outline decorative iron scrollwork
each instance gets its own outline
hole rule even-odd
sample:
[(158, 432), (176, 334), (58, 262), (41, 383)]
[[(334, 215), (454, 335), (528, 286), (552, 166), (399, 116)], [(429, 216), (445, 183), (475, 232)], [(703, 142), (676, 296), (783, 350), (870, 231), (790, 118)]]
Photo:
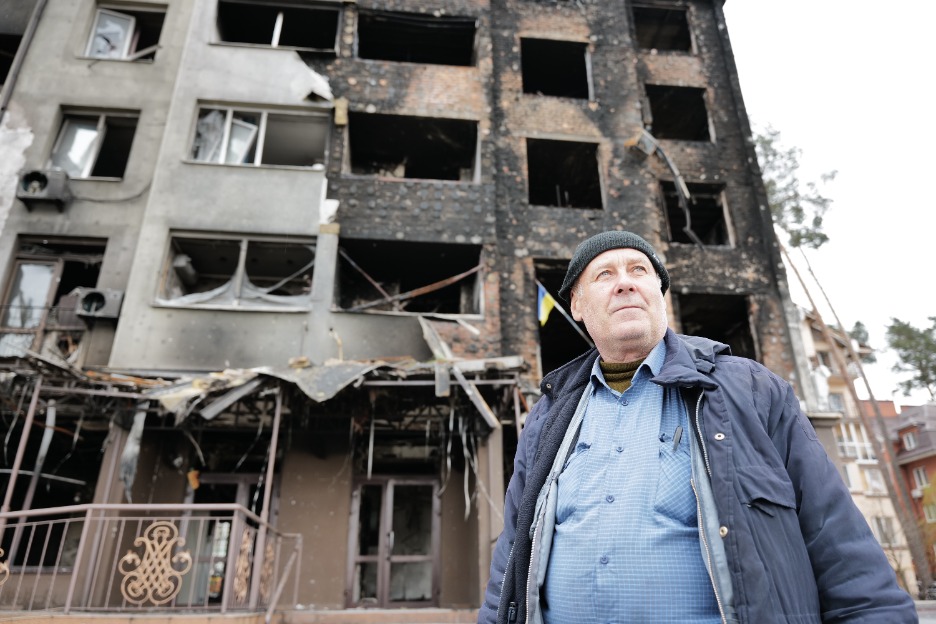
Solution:
[(236, 563), (234, 586), (234, 600), (235, 604), (240, 606), (247, 603), (250, 575), (250, 556), (252, 548), (252, 539), (249, 531), (245, 530), (243, 534), (240, 549)]
[(268, 540), (265, 550), (264, 561), (261, 572), (260, 597), (262, 604), (268, 604), (272, 590), (272, 584), (273, 578), (275, 553), (272, 545)]
[(10, 575), (9, 567), (5, 561), (1, 561), (5, 553), (1, 547), (0, 549), (0, 586), (1, 588), (8, 579)]
[(142, 535), (134, 540), (134, 546), (143, 547), (143, 557), (130, 550), (119, 562), (117, 567), (124, 576), (121, 586), (121, 593), (128, 602), (139, 606), (148, 601), (157, 606), (170, 602), (180, 591), (182, 577), (192, 568), (192, 560), (188, 550), (172, 554), (175, 549), (184, 546), (185, 539), (179, 537), (177, 528), (171, 522), (158, 521), (151, 524)]

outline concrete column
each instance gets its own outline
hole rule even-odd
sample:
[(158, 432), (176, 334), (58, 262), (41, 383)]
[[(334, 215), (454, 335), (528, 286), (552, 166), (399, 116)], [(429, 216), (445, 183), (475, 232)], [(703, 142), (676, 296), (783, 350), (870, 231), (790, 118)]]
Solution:
[(503, 474), (503, 439), (502, 428), (492, 431), (478, 449), (478, 477), (485, 487), (490, 500), (483, 496), (478, 498), (478, 561), (479, 595), (482, 601), (489, 576), (493, 547), (503, 528), (504, 479)]

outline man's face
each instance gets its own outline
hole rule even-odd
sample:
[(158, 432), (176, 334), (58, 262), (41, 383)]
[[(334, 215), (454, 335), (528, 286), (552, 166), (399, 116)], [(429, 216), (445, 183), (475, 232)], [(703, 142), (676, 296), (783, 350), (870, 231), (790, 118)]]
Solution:
[(571, 310), (573, 318), (583, 322), (605, 362), (631, 362), (645, 357), (664, 336), (666, 328), (666, 307), (659, 278), (646, 255), (634, 248), (611, 249), (594, 258), (579, 277), (571, 292)]

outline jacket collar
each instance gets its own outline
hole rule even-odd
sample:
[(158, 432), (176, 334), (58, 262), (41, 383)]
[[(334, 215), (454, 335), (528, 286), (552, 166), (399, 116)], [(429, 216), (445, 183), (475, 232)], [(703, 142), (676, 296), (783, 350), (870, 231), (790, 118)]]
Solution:
[(663, 368), (652, 380), (660, 385), (699, 386), (708, 389), (716, 388), (717, 384), (708, 376), (716, 369), (716, 355), (730, 355), (730, 348), (725, 344), (702, 337), (680, 335), (668, 328), (664, 337), (667, 353)]
[[(666, 346), (666, 356), (660, 373), (653, 378), (654, 382), (663, 385), (698, 386), (710, 389), (718, 386), (708, 375), (715, 369), (716, 355), (730, 355), (730, 348), (725, 344), (702, 337), (681, 335), (668, 328), (663, 339)], [(598, 356), (597, 349), (593, 348), (545, 376), (540, 384), (543, 395), (554, 396), (558, 393), (571, 392), (587, 383), (595, 360)]]

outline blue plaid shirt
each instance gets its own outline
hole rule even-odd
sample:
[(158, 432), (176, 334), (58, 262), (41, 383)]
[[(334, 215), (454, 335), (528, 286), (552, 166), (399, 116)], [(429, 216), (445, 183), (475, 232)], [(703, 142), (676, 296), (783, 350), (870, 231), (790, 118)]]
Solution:
[(607, 386), (597, 359), (591, 372), (591, 393), (577, 443), (559, 477), (555, 529), (543, 593), (545, 624), (628, 622), (685, 623), (721, 622), (713, 588), (700, 549), (695, 495), (691, 489), (690, 436), (685, 405), (676, 389), (665, 389), (649, 380), (659, 372), (666, 354), (663, 341), (654, 348), (633, 376), (631, 387), (621, 394)]

